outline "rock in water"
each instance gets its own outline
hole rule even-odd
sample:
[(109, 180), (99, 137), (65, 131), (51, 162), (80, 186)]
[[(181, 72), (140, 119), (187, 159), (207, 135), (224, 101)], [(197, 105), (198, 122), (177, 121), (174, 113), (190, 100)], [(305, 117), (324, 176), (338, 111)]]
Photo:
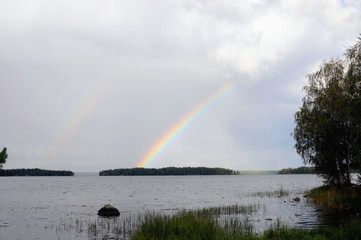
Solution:
[(120, 214), (119, 210), (113, 206), (109, 204), (106, 204), (105, 206), (101, 208), (98, 212), (98, 215), (103, 216), (119, 216)]

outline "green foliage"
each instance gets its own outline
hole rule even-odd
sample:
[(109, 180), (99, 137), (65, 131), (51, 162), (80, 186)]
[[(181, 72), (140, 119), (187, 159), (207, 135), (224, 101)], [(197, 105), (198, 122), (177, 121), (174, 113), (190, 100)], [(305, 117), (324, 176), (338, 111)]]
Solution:
[(305, 167), (293, 168), (288, 168), (282, 169), (277, 173), (280, 174), (314, 174), (315, 172), (315, 171), (314, 167), (307, 167), (303, 166)]
[(161, 168), (157, 169), (153, 168), (130, 168), (120, 169), (104, 170), (99, 173), (100, 176), (121, 176), (119, 175), (129, 176), (136, 175), (134, 176), (168, 175), (232, 175), (237, 173), (233, 170), (221, 168), (192, 167), (184, 167), (180, 168), (176, 167), (167, 167), (165, 168)]
[(74, 174), (72, 171), (58, 170), (47, 170), (35, 168), (33, 169), (12, 169), (0, 170), (0, 176), (74, 176)]
[(299, 111), (295, 113), (295, 126), (293, 136), (296, 142), (295, 147), (298, 153), (303, 159), (305, 164), (311, 164), (315, 166), (315, 172), (323, 176), (328, 183), (337, 184), (350, 184), (351, 180), (350, 174), (351, 170), (356, 170), (360, 168), (361, 164), (361, 116), (360, 112), (361, 106), (361, 39), (353, 46), (347, 49), (344, 59), (333, 59), (323, 63), (317, 72), (308, 75), (309, 85), (304, 88), (306, 95), (303, 99), (303, 104)]
[(6, 154), (7, 149), (5, 146), (2, 151), (0, 153), (0, 170), (6, 162), (6, 160), (8, 156), (7, 152)]

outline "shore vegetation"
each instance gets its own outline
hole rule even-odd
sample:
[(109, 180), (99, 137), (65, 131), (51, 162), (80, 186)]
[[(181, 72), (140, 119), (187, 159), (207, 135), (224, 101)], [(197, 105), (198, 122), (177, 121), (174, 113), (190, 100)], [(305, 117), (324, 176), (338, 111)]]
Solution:
[(233, 175), (237, 174), (237, 172), (229, 169), (221, 168), (194, 167), (167, 167), (163, 168), (122, 168), (116, 169), (104, 170), (99, 173), (99, 176), (157, 176), (178, 175)]
[[(71, 222), (65, 221), (60, 224), (56, 229), (59, 234), (63, 232), (74, 231), (88, 234), (89, 239), (120, 239), (143, 240), (186, 240), (190, 239), (199, 240), (304, 240), (338, 240), (342, 239), (353, 240), (361, 240), (361, 219), (355, 215), (347, 221), (342, 221), (336, 225), (328, 226), (320, 226), (313, 229), (304, 229), (287, 226), (287, 223), (283, 223), (279, 218), (273, 220), (265, 231), (255, 233), (252, 221), (249, 216), (260, 211), (265, 211), (266, 206), (258, 203), (251, 205), (231, 205), (219, 206), (196, 209), (182, 210), (171, 213), (152, 212), (140, 213), (133, 215), (122, 215), (116, 218), (106, 218), (100, 217), (96, 221), (84, 222), (81, 220), (76, 220)], [(359, 207), (361, 193), (360, 186), (349, 186), (350, 189), (341, 188), (336, 186), (323, 186), (310, 191), (308, 197), (312, 198), (316, 204), (330, 212), (334, 211), (351, 212), (355, 213), (360, 210)], [(270, 195), (288, 194), (282, 189)], [(325, 201), (318, 201), (323, 198)]]
[(361, 240), (361, 223), (356, 220), (344, 226), (324, 227), (320, 227), (310, 230), (305, 229), (291, 228), (279, 223), (275, 225), (261, 234), (257, 234), (253, 233), (251, 224), (247, 221), (239, 221), (230, 219), (224, 222), (220, 222), (215, 219), (197, 215), (191, 212), (183, 212), (174, 216), (154, 215), (148, 215), (143, 221), (140, 226), (131, 237), (132, 240), (155, 240), (159, 239), (166, 240), (186, 240), (190, 239), (201, 240), (338, 240), (342, 239), (353, 240)]
[(348, 212), (352, 211), (361, 214), (361, 186), (357, 185), (351, 185), (342, 187), (333, 185), (326, 185), (310, 190), (308, 196), (312, 198), (315, 203), (331, 212)]
[(74, 176), (74, 172), (65, 170), (48, 170), (36, 168), (30, 169), (26, 169), (22, 168), (24, 169), (0, 169), (0, 176)]
[(315, 174), (315, 170), (314, 167), (310, 167), (302, 166), (304, 167), (292, 168), (286, 168), (282, 169), (277, 173), (280, 174)]

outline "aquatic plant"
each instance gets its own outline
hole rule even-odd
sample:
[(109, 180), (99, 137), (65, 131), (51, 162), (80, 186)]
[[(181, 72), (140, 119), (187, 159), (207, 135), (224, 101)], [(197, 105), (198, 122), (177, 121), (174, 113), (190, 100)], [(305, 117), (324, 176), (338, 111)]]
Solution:
[(343, 187), (332, 185), (326, 185), (313, 189), (308, 192), (308, 196), (313, 199), (314, 202), (330, 211), (340, 211), (354, 209), (361, 209), (361, 204), (360, 206), (361, 198), (361, 187), (356, 185), (344, 186)]
[(341, 227), (320, 227), (311, 230), (292, 228), (286, 226), (278, 219), (270, 228), (259, 235), (252, 233), (252, 226), (248, 221), (243, 222), (235, 220), (229, 219), (224, 222), (219, 222), (213, 219), (204, 216), (200, 216), (192, 212), (183, 212), (172, 216), (167, 216), (159, 214), (151, 214), (146, 217), (144, 221), (131, 237), (132, 240), (146, 240), (150, 239), (175, 240), (186, 240), (190, 239), (203, 240), (211, 240), (215, 239), (220, 240), (296, 240), (337, 240), (341, 239), (354, 240), (361, 240), (361, 223), (356, 220), (349, 224)]
[[(121, 240), (126, 239), (138, 240), (153, 239), (172, 240), (205, 239), (210, 240), (214, 239), (221, 240), (270, 240), (274, 239), (295, 240), (314, 240), (327, 239), (334, 240), (338, 239), (361, 240), (361, 223), (355, 220), (349, 224), (341, 227), (320, 227), (310, 230), (291, 228), (286, 226), (279, 218), (274, 221), (268, 230), (258, 234), (253, 233), (253, 226), (247, 217), (242, 219), (229, 217), (214, 217), (214, 210), (209, 211), (186, 210), (170, 215), (154, 212), (140, 213), (133, 215), (123, 216), (116, 218), (103, 218), (99, 217), (96, 221), (88, 221), (69, 219), (66, 220), (62, 219), (60, 224), (55, 228), (60, 236), (64, 233), (83, 239), (87, 233), (87, 238), (92, 240), (105, 239)], [(226, 207), (218, 207), (217, 213), (235, 212), (237, 211), (225, 211)]]
[(338, 240), (342, 239), (353, 240), (361, 240), (361, 224), (358, 220), (353, 220), (350, 224), (342, 226), (326, 227), (319, 227), (311, 230), (292, 228), (284, 226), (277, 228), (272, 228), (265, 231), (262, 236), (256, 239), (265, 240), (270, 240), (274, 239), (283, 240)]
[(203, 216), (209, 216), (214, 217), (222, 215), (237, 215), (241, 214), (243, 215), (247, 214), (248, 215), (258, 211), (262, 208), (264, 210), (266, 206), (258, 203), (259, 204), (247, 205), (239, 205), (221, 206), (204, 208), (200, 209), (192, 210), (191, 211), (198, 215)]
[(285, 190), (281, 187), (280, 189), (272, 191), (270, 191), (256, 192), (248, 194), (247, 196), (256, 197), (262, 197), (260, 198), (269, 197), (267, 198), (276, 197), (285, 197), (289, 195), (290, 193), (289, 191)]
[(168, 239), (177, 240), (184, 239), (210, 240), (215, 239), (219, 240), (234, 239), (245, 236), (251, 236), (252, 232), (252, 226), (247, 222), (243, 223), (237, 220), (227, 219), (223, 220), (220, 222), (214, 219), (200, 215), (195, 212), (189, 211), (183, 211), (173, 216), (169, 216), (160, 214), (148, 214), (144, 219), (138, 230), (136, 230), (132, 237), (132, 240), (161, 239)]

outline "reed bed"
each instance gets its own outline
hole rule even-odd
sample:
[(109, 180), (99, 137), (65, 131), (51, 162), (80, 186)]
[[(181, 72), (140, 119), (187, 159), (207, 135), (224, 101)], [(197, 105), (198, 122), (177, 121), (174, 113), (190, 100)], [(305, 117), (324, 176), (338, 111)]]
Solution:
[[(217, 239), (227, 239), (231, 235), (236, 236), (250, 235), (253, 231), (253, 227), (248, 218), (248, 216), (260, 210), (265, 210), (265, 205), (254, 204), (252, 205), (239, 205), (221, 206), (198, 209), (184, 210), (172, 214), (168, 214), (156, 212), (145, 212), (123, 214), (119, 217), (109, 218), (98, 217), (97, 219), (92, 221), (86, 220), (60, 219), (60, 223), (56, 227), (56, 232), (60, 235), (85, 236), (89, 239), (95, 240), (102, 239), (113, 239), (117, 240), (124, 239), (142, 239), (141, 235), (145, 234), (149, 238), (149, 234), (162, 237), (156, 239), (163, 239), (164, 236), (170, 236), (174, 231), (189, 236), (203, 231), (202, 236), (198, 235), (195, 239), (206, 239), (211, 236), (217, 236)], [(132, 238), (133, 235), (137, 237)]]
[(121, 219), (117, 218), (99, 218), (95, 221), (88, 224), (88, 235), (89, 239), (128, 239), (131, 234), (133, 230), (137, 228), (138, 225), (136, 223), (130, 216)]
[(308, 196), (313, 199), (314, 203), (315, 203), (325, 208), (330, 211), (342, 211), (351, 210), (356, 208), (361, 209), (361, 187), (359, 186), (353, 185), (345, 187), (340, 187), (332, 185), (323, 186), (313, 189), (308, 192)]
[(215, 217), (223, 215), (249, 215), (262, 209), (264, 212), (266, 207), (267, 206), (259, 204), (247, 205), (239, 205), (221, 206), (205, 208), (193, 210), (190, 210), (194, 213), (201, 216), (206, 216)]
[(252, 228), (250, 223), (233, 220), (227, 220), (226, 225), (215, 220), (204, 216), (200, 216), (191, 212), (184, 212), (173, 216), (155, 215), (149, 215), (132, 236), (132, 240), (209, 240), (339, 240), (343, 239), (352, 240), (361, 240), (361, 223), (356, 220), (345, 226), (339, 227), (321, 227), (311, 230), (299, 229), (287, 227), (278, 220), (267, 230), (262, 234), (259, 235), (252, 233)]
[(247, 196), (254, 197), (258, 197), (262, 198), (266, 197), (268, 198), (279, 197), (284, 197), (289, 196), (290, 192), (281, 188), (280, 189), (272, 191), (255, 192), (253, 193), (248, 194)]
[(279, 228), (272, 228), (266, 231), (260, 236), (256, 239), (265, 240), (361, 240), (361, 224), (358, 220), (354, 220), (349, 224), (344, 226), (328, 227), (320, 227), (310, 230), (291, 228), (283, 226)]
[(214, 239), (221, 240), (234, 239), (248, 236), (252, 236), (253, 227), (247, 220), (243, 222), (233, 219), (222, 219), (222, 220), (211, 218), (209, 216), (198, 214), (197, 212), (187, 211), (183, 211), (173, 216), (169, 216), (160, 214), (153, 214), (147, 215), (142, 223), (132, 236), (131, 240), (168, 239), (176, 240), (184, 239), (210, 240)]
[(194, 210), (186, 210), (170, 215), (154, 212), (141, 213), (113, 218), (99, 218), (95, 221), (69, 220), (62, 220), (56, 230), (60, 235), (68, 236), (71, 235), (78, 239), (105, 240), (109, 239), (116, 240), (197, 240), (271, 240), (276, 239), (283, 240), (324, 240), (328, 239), (333, 240), (340, 239), (357, 240), (361, 240), (361, 223), (355, 220), (350, 224), (340, 227), (320, 227), (312, 230), (298, 229), (288, 227), (278, 219), (271, 225), (269, 229), (258, 235), (254, 233), (252, 224), (247, 217), (241, 218), (236, 216), (250, 213), (261, 209), (262, 205), (239, 206), (235, 205), (233, 206), (224, 206)]
[[(278, 219), (273, 222), (269, 229), (260, 234), (254, 233), (252, 224), (249, 220), (249, 216), (261, 210), (265, 211), (266, 206), (259, 203), (251, 205), (240, 205), (220, 206), (189, 210), (183, 210), (172, 214), (168, 214), (156, 212), (151, 212), (131, 214), (123, 214), (119, 217), (113, 218), (103, 218), (99, 217), (97, 220), (89, 222), (78, 220), (72, 220), (68, 222), (63, 220), (55, 230), (59, 233), (70, 233), (75, 231), (76, 235), (87, 236), (87, 239), (96, 240), (101, 239), (126, 240), (224, 240), (270, 240), (274, 239), (295, 240), (320, 240), (327, 239), (334, 240), (338, 239), (361, 240), (361, 223), (356, 220), (349, 224), (339, 227), (320, 227), (312, 230), (298, 229), (288, 227)], [(309, 197), (313, 198), (316, 203), (321, 204), (325, 207), (342, 211), (356, 206), (360, 207), (361, 197), (360, 187), (354, 186), (345, 189), (329, 186), (326, 186), (314, 189), (308, 193)], [(263, 197), (281, 197), (288, 196), (289, 192), (282, 189), (276, 191), (253, 193), (252, 196)]]
[(228, 234), (252, 234), (253, 227), (248, 220), (248, 216), (260, 210), (265, 211), (265, 205), (254, 204), (252, 205), (239, 205), (221, 206), (197, 209), (186, 210), (182, 210), (172, 214), (168, 214), (156, 212), (148, 212), (128, 213), (122, 214), (118, 217), (108, 218), (99, 217), (94, 220), (61, 219), (58, 225), (49, 227), (56, 229), (56, 233), (60, 236), (70, 235), (78, 237), (81, 236), (92, 240), (105, 239), (113, 239), (117, 240), (124, 239), (130, 239), (135, 232), (150, 232), (146, 229), (154, 229), (152, 231), (159, 235), (161, 231), (166, 233), (168, 229), (175, 230), (177, 225), (180, 228), (176, 231), (184, 231), (181, 229), (189, 229), (192, 231), (204, 227), (204, 231), (217, 235), (222, 234), (230, 235)]

